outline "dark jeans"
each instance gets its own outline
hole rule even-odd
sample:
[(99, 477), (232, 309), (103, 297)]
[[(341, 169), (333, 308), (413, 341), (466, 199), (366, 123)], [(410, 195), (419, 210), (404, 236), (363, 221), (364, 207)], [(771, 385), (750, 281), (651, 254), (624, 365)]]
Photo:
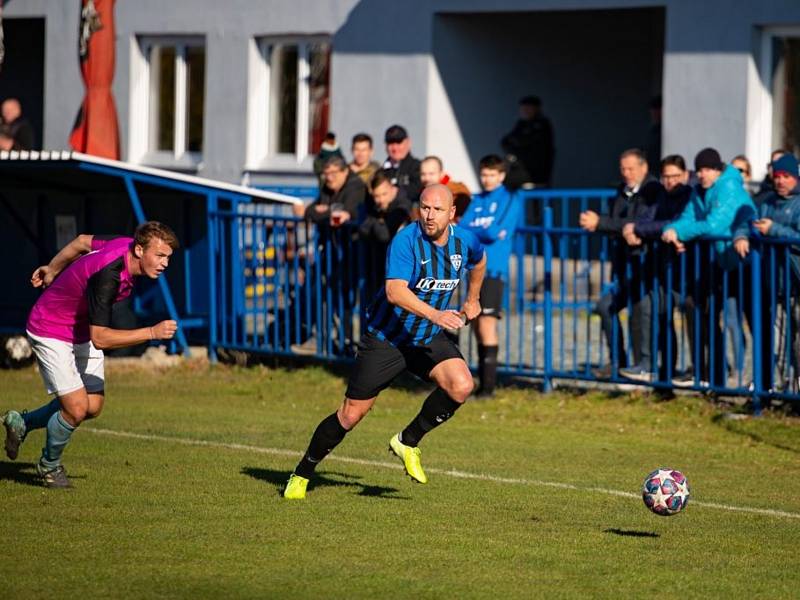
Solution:
[[(681, 309), (686, 308), (681, 301), (679, 293), (673, 290), (667, 292), (664, 288), (659, 286), (643, 299), (641, 305), (642, 336), (641, 359), (638, 364), (646, 370), (654, 373), (658, 368), (658, 380), (663, 381), (669, 381), (674, 376), (677, 363), (678, 347), (678, 338), (676, 332), (674, 318), (674, 312), (676, 308)], [(668, 296), (670, 304), (669, 311), (667, 306)], [(657, 309), (657, 320), (653, 316)], [(660, 354), (661, 360), (657, 360)]]
[(609, 362), (620, 367), (627, 366), (627, 357), (625, 351), (622, 329), (619, 322), (618, 313), (628, 306), (630, 299), (631, 307), (629, 322), (629, 338), (631, 342), (634, 363), (638, 364), (641, 359), (643, 332), (642, 309), (643, 297), (639, 294), (630, 294), (628, 286), (623, 286), (602, 296), (596, 306), (595, 311), (601, 318), (602, 327), (609, 350)]

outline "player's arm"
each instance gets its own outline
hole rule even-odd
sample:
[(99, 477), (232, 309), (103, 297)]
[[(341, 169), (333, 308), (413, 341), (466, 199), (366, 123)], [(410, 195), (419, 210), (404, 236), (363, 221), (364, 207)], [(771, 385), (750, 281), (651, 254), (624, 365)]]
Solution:
[(480, 261), (470, 270), (468, 277), (468, 292), (467, 297), (462, 307), (461, 311), (466, 317), (468, 321), (473, 319), (480, 315), (481, 309), (479, 301), (481, 287), (485, 276), (487, 259), (485, 251)]
[(93, 236), (88, 234), (81, 234), (69, 243), (51, 260), (49, 264), (38, 267), (33, 273), (31, 277), (31, 283), (33, 287), (48, 287), (59, 273), (78, 258), (83, 255), (89, 253), (92, 249), (92, 242)]
[(101, 350), (109, 350), (136, 345), (153, 340), (168, 340), (173, 338), (177, 328), (177, 323), (173, 320), (165, 320), (151, 327), (146, 327), (130, 330), (123, 330), (91, 324), (90, 329), (90, 337), (95, 347)]
[(90, 329), (90, 338), (95, 347), (101, 350), (108, 350), (136, 345), (155, 339), (171, 339), (177, 329), (177, 323), (172, 320), (165, 320), (154, 326), (128, 330), (115, 329), (111, 327), (113, 305), (119, 292), (120, 278), (120, 266), (109, 265), (92, 275), (87, 282), (87, 300)]
[(445, 329), (457, 329), (463, 326), (464, 322), (458, 313), (452, 310), (440, 311), (418, 298), (408, 287), (408, 281), (400, 279), (386, 279), (385, 288), (387, 299), (390, 303), (416, 315), (428, 320)]

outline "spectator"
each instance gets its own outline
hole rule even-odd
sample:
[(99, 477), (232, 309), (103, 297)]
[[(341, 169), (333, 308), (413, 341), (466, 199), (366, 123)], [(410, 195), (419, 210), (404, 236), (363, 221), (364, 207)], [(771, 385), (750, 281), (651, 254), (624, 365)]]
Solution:
[[(681, 305), (680, 290), (681, 273), (679, 257), (673, 248), (651, 248), (648, 252), (650, 267), (654, 267), (657, 278), (656, 286), (643, 301), (641, 316), (643, 322), (641, 357), (638, 369), (619, 369), (620, 374), (631, 379), (648, 382), (654, 380), (669, 381), (675, 374), (678, 344), (671, 312), (667, 312), (667, 300), (669, 295), (671, 307), (677, 307)], [(652, 244), (660, 238), (663, 227), (678, 217), (688, 203), (692, 188), (687, 184), (689, 175), (683, 157), (679, 155), (670, 155), (661, 160), (661, 182), (665, 192), (650, 214), (643, 215), (634, 222), (626, 223), (623, 229), (623, 237), (631, 247), (645, 243)], [(653, 305), (658, 307), (658, 330), (660, 334), (655, 349), (652, 343)], [(662, 357), (660, 374), (657, 369), (656, 353), (660, 352)], [(671, 281), (667, 281), (666, 273), (671, 270)], [(666, 366), (669, 361), (671, 367), (668, 371)], [(668, 349), (667, 339), (671, 342)], [(689, 279), (684, 271), (684, 278)]]
[(323, 169), (329, 158), (336, 157), (344, 158), (337, 141), (334, 133), (329, 131), (325, 135), (319, 152), (315, 158), (313, 166), (315, 174), (321, 186), (326, 183), (322, 174)]
[(392, 125), (385, 131), (385, 140), (388, 157), (383, 164), (382, 169), (387, 172), (393, 184), (397, 186), (404, 191), (406, 196), (414, 207), (418, 206), (422, 185), (420, 179), (420, 161), (411, 155), (411, 141), (405, 128), (399, 125)]
[(384, 171), (378, 171), (370, 182), (371, 195), (367, 197), (365, 218), (359, 227), (359, 234), (365, 267), (363, 272), (365, 279), (364, 291), (362, 295), (362, 307), (366, 309), (366, 302), (371, 301), (385, 280), (385, 265), (387, 249), (396, 232), (409, 221), (411, 205), (404, 192), (395, 185)]
[(731, 165), (739, 171), (742, 178), (745, 190), (752, 196), (754, 195), (754, 191), (752, 188), (752, 169), (751, 164), (745, 155), (740, 154), (734, 157), (731, 161)]
[(349, 221), (355, 221), (367, 195), (367, 190), (361, 179), (349, 169), (343, 157), (335, 155), (327, 159), (322, 168), (321, 173), (324, 184), (320, 190), (319, 198), (305, 209), (305, 218), (319, 226), (337, 228)]
[(20, 102), (15, 98), (8, 98), (1, 103), (0, 108), (0, 115), (2, 118), (2, 133), (13, 139), (13, 150), (30, 150), (34, 148), (35, 142), (35, 137), (33, 127), (22, 115), (22, 108)]
[[(602, 296), (594, 311), (600, 315), (609, 351), (610, 362), (607, 366), (596, 371), (595, 376), (599, 378), (611, 378), (618, 368), (627, 366), (627, 360), (621, 328), (616, 315), (632, 301), (632, 312), (629, 316), (630, 341), (633, 351), (634, 369), (641, 370), (641, 353), (643, 334), (641, 315), (642, 301), (646, 296), (643, 260), (647, 248), (635, 237), (622, 238), (625, 225), (651, 215), (660, 200), (664, 190), (654, 176), (649, 173), (647, 161), (641, 149), (628, 149), (620, 155), (620, 170), (623, 180), (612, 203), (610, 215), (599, 215), (592, 210), (580, 213), (579, 225), (587, 231), (607, 234), (613, 237), (612, 271), (613, 289)], [(628, 278), (627, 271), (628, 264), (631, 274)]]
[[(775, 343), (775, 329), (772, 325), (778, 320), (771, 307), (780, 308), (790, 319), (790, 335), (793, 375), (790, 383), (787, 370), (783, 369), (783, 387), (797, 393), (800, 373), (800, 303), (797, 298), (800, 287), (800, 256), (790, 246), (777, 246), (774, 253), (762, 252), (762, 309), (759, 315), (752, 316), (760, 319), (761, 329), (762, 382), (763, 389), (776, 389), (772, 380)], [(800, 238), (800, 168), (795, 157), (787, 152), (770, 164), (775, 191), (767, 195), (757, 209), (758, 218), (753, 224), (753, 229), (761, 236), (768, 238)], [(741, 225), (737, 231), (734, 244), (738, 253), (743, 257), (750, 252), (747, 223)], [(784, 267), (787, 256), (791, 271), (786, 273)], [(777, 289), (773, 289), (771, 282), (777, 283)], [(785, 326), (778, 331), (786, 331)]]
[[(357, 257), (353, 254), (354, 248), (350, 233), (347, 229), (339, 231), (345, 224), (356, 222), (367, 195), (367, 190), (360, 178), (351, 171), (342, 156), (331, 156), (324, 164), (322, 171), (324, 183), (320, 190), (319, 198), (305, 209), (305, 219), (317, 225), (318, 234), (315, 255), (315, 259), (320, 270), (323, 289), (330, 290), (330, 294), (322, 294), (320, 300), (327, 303), (329, 297), (331, 305), (321, 312), (324, 321), (332, 314), (333, 321), (322, 324), (316, 323), (318, 336), (320, 325), (335, 342), (334, 352), (348, 353), (352, 342), (352, 310), (356, 300), (354, 276)], [(315, 354), (320, 346), (316, 336), (312, 335), (301, 344), (292, 344), (291, 348), (294, 353), (302, 355)], [(312, 305), (310, 313), (315, 315), (319, 312)], [(312, 298), (312, 302), (316, 302), (318, 298)], [(341, 314), (341, 321), (336, 320)]]
[(657, 95), (652, 98), (649, 103), (649, 108), (651, 124), (647, 136), (645, 147), (646, 158), (649, 165), (655, 165), (659, 164), (661, 156), (661, 150), (662, 108), (662, 95)]
[[(695, 282), (695, 305), (690, 316), (690, 325), (694, 325), (693, 343), (700, 334), (701, 350), (695, 358), (696, 385), (700, 385), (699, 378), (718, 386), (725, 384), (724, 370), (723, 337), (719, 324), (720, 313), (725, 312), (726, 325), (733, 337), (733, 350), (738, 369), (743, 364), (744, 340), (739, 314), (739, 304), (736, 297), (739, 285), (739, 259), (730, 240), (718, 240), (694, 247), (701, 255), (698, 261), (702, 268)], [(662, 240), (675, 246), (678, 252), (685, 252), (685, 242), (707, 235), (732, 237), (742, 224), (749, 222), (754, 216), (755, 208), (751, 199), (744, 189), (741, 176), (735, 168), (722, 162), (718, 152), (712, 148), (700, 150), (695, 159), (695, 169), (699, 184), (694, 189), (689, 202), (679, 218), (663, 228)], [(712, 254), (723, 272), (721, 277), (711, 269)], [(694, 311), (700, 311), (703, 319), (698, 322), (694, 316)], [(704, 272), (702, 266), (709, 267), (709, 273)], [(701, 323), (709, 325), (701, 328)]]
[(456, 210), (453, 222), (458, 223), (461, 219), (469, 204), (472, 197), (470, 192), (466, 185), (461, 182), (453, 181), (448, 174), (444, 172), (443, 164), (440, 158), (436, 156), (427, 156), (420, 162), (420, 177), (423, 187), (438, 183), (445, 184), (453, 195)]
[(359, 133), (352, 137), (351, 151), (353, 159), (349, 165), (350, 170), (356, 174), (364, 183), (365, 185), (369, 186), (373, 176), (379, 168), (379, 164), (373, 160), (373, 141), (370, 135), (363, 133)]
[(492, 397), (495, 388), (498, 350), (498, 321), (502, 316), (504, 282), (508, 279), (509, 258), (512, 251), (514, 231), (523, 221), (523, 202), (502, 185), (506, 176), (505, 165), (500, 156), (489, 155), (481, 159), (479, 164), (480, 178), (483, 191), (474, 197), (462, 219), (462, 225), (473, 232), (485, 247), (487, 255), (487, 270), (480, 294), (481, 311), (474, 329), (478, 343), (480, 387), (476, 393), (477, 397)]
[(770, 160), (767, 164), (767, 173), (758, 190), (754, 198), (755, 205), (758, 206), (764, 199), (768, 195), (775, 191), (772, 175), (772, 164), (788, 152), (783, 149), (774, 149), (770, 156)]
[(538, 96), (525, 96), (519, 102), (519, 119), (512, 130), (500, 142), (510, 166), (509, 186), (513, 188), (522, 187), (528, 189), (536, 187), (550, 187), (555, 154), (553, 127), (549, 119), (542, 114), (542, 102)]

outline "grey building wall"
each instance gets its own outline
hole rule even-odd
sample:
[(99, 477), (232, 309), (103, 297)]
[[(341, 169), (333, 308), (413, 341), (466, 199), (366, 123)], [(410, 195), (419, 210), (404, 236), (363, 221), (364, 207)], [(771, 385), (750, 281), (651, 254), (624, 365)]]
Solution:
[[(247, 125), (248, 44), (256, 36), (283, 34), (327, 34), (333, 36), (331, 123), (346, 150), (351, 135), (364, 129), (377, 140), (376, 158), (383, 159), (382, 132), (392, 122), (404, 123), (411, 133), (415, 155), (435, 152), (443, 156), (452, 173), (475, 187), (474, 161), (487, 151), (496, 150), (498, 137), (513, 125), (517, 97), (525, 93), (540, 93), (556, 126), (558, 150), (556, 184), (574, 186), (606, 184), (615, 174), (615, 157), (619, 150), (640, 141), (647, 124), (646, 98), (664, 88), (664, 152), (679, 152), (690, 158), (704, 145), (717, 146), (726, 159), (748, 148), (749, 73), (758, 57), (758, 34), (763, 26), (800, 25), (800, 3), (795, 0), (704, 0), (631, 1), (569, 0), (440, 0), (397, 3), (380, 0), (298, 0), (289, 4), (275, 0), (186, 0), (182, 1), (120, 0), (116, 5), (117, 71), (113, 87), (119, 113), (123, 150), (128, 147), (131, 49), (137, 35), (193, 34), (205, 37), (207, 50), (204, 160), (199, 175), (239, 182), (245, 168)], [(43, 146), (63, 149), (83, 94), (77, 56), (78, 3), (55, 0), (5, 0), (4, 18), (45, 17), (46, 55)], [(253, 182), (310, 182), (307, 173), (253, 173)], [(756, 164), (767, 157), (751, 157)]]

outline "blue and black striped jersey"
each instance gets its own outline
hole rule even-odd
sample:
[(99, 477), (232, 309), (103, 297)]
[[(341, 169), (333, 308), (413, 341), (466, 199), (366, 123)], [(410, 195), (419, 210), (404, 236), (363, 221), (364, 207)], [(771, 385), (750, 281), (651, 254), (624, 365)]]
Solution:
[[(423, 301), (439, 310), (446, 309), (462, 275), (473, 268), (484, 256), (483, 246), (475, 235), (466, 229), (451, 225), (448, 240), (443, 246), (436, 245), (425, 236), (418, 221), (402, 229), (394, 238), (388, 250), (386, 262), (386, 279), (398, 279), (408, 281), (408, 288)], [(428, 343), (441, 329), (438, 325), (390, 303), (386, 297), (385, 288), (381, 288), (367, 311), (368, 331), (396, 346), (405, 345), (422, 345)]]

